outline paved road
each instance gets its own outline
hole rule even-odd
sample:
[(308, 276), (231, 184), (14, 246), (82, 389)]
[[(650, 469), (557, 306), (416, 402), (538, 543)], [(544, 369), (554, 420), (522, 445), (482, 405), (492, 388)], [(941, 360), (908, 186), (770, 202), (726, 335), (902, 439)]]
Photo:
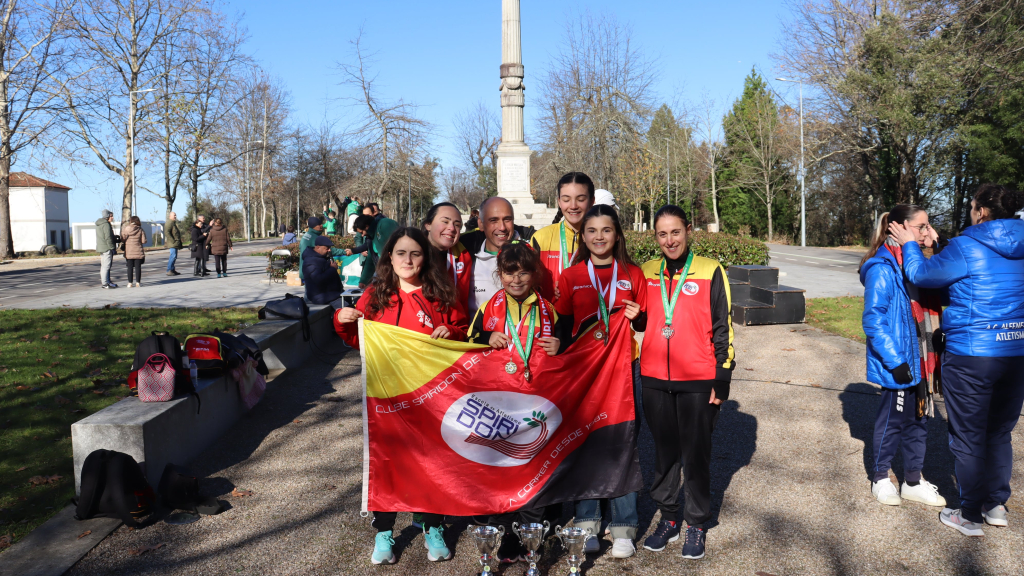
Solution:
[[(57, 307), (66, 304), (73, 306), (91, 305), (103, 305), (104, 301), (125, 303), (127, 299), (135, 301), (145, 294), (144, 300), (155, 300), (154, 295), (169, 296), (172, 292), (195, 293), (195, 286), (185, 289), (183, 283), (199, 281), (191, 275), (192, 262), (187, 251), (180, 253), (176, 266), (181, 276), (166, 277), (167, 252), (158, 252), (148, 257), (142, 267), (142, 288), (127, 290), (127, 274), (123, 257), (116, 255), (111, 271), (112, 280), (122, 287), (115, 290), (102, 290), (99, 286), (99, 263), (92, 257), (83, 262), (67, 262), (39, 268), (5, 270), (0, 267), (0, 309)], [(252, 277), (244, 284), (259, 284), (264, 259), (243, 256), (258, 251), (266, 251), (269, 247), (278, 245), (280, 240), (260, 240), (247, 244), (239, 243), (228, 258), (229, 270)], [(181, 286), (181, 290), (163, 291), (158, 287), (172, 284)], [(214, 295), (220, 300), (227, 300), (220, 291)], [(196, 294), (196, 302), (205, 298), (206, 294)], [(167, 305), (167, 302), (155, 302), (149, 305)], [(234, 280), (233, 287), (243, 283), (238, 280)], [(209, 266), (212, 273), (213, 265), (212, 259)]]
[(849, 295), (863, 296), (863, 289), (857, 271), (862, 252), (822, 248), (769, 244), (772, 265), (780, 269), (780, 284), (806, 289), (806, 298), (832, 297)]

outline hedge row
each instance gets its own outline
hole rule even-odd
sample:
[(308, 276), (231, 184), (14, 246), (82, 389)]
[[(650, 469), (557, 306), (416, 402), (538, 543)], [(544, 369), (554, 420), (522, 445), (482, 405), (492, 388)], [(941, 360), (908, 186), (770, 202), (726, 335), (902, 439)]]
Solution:
[[(704, 231), (696, 231), (689, 235), (689, 245), (696, 255), (716, 260), (726, 267), (734, 265), (767, 265), (769, 261), (769, 250), (765, 243), (752, 238), (736, 236), (722, 233), (711, 233)], [(638, 265), (653, 259), (660, 258), (662, 254), (653, 231), (640, 232), (626, 231), (625, 233), (629, 249), (634, 260)]]

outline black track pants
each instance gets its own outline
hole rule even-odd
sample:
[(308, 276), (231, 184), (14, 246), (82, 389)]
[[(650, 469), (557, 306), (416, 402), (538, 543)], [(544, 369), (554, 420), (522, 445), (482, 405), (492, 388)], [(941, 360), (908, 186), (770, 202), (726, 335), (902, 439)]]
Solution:
[[(383, 512), (377, 511), (372, 513), (373, 517), (371, 525), (380, 532), (393, 530), (397, 517), (398, 512)], [(423, 520), (424, 529), (428, 530), (440, 526), (444, 517), (443, 515), (437, 514), (423, 513)]]
[(679, 521), (679, 503), (680, 471), (684, 476), (683, 486), (685, 502), (683, 518), (689, 526), (701, 526), (711, 518), (710, 470), (712, 438), (720, 407), (709, 403), (710, 392), (685, 392), (673, 393), (644, 387), (642, 394), (644, 415), (653, 437), (655, 448), (655, 473), (650, 493), (661, 511), (663, 520)]

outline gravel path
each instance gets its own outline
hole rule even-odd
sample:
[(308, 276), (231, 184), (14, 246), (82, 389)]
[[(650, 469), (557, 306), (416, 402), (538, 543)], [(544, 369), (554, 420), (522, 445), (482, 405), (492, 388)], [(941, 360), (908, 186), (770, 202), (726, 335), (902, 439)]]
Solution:
[[(882, 507), (871, 497), (866, 472), (871, 424), (877, 403), (877, 388), (864, 383), (864, 345), (799, 325), (736, 328), (737, 367), (731, 398), (723, 409), (716, 433), (712, 485), (717, 519), (708, 532), (708, 555), (703, 561), (682, 561), (678, 541), (659, 554), (643, 550), (630, 560), (612, 560), (603, 542), (603, 554), (583, 565), (587, 575), (618, 574), (1019, 574), (1024, 556), (1024, 521), (1010, 500), (1011, 528), (988, 529), (985, 539), (968, 539), (938, 523), (937, 510), (910, 503), (898, 508)], [(469, 575), (475, 568), (475, 550), (458, 521), (447, 533), (457, 555), (452, 562), (427, 563), (421, 537), (409, 526), (409, 515), (399, 515), (398, 565), (374, 568), (368, 561), (374, 530), (359, 515), (361, 434), (358, 354), (319, 360), (272, 383), (267, 397), (229, 434), (193, 464), (205, 478), (202, 491), (231, 502), (231, 510), (184, 527), (158, 524), (142, 530), (119, 529), (71, 570), (70, 575), (303, 574), (408, 574)], [(943, 417), (930, 422), (929, 452), (924, 473), (950, 501), (956, 495)], [(641, 533), (649, 533), (658, 521), (653, 504), (645, 491), (640, 498)], [(552, 575), (567, 573), (559, 546), (552, 544), (541, 568)], [(641, 433), (641, 457), (649, 483), (651, 458), (649, 433)], [(233, 487), (254, 491), (250, 497), (230, 497)], [(1020, 456), (1016, 458), (1014, 490), (1020, 491)], [(501, 573), (519, 576), (526, 568), (518, 564)], [(131, 551), (162, 544), (160, 548), (137, 556)]]

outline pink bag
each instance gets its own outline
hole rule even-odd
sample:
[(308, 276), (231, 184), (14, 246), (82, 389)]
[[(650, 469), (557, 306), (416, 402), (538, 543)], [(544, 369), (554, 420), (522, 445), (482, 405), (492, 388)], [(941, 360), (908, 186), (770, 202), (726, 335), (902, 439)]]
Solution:
[(266, 388), (266, 382), (264, 377), (256, 371), (257, 361), (249, 356), (245, 362), (232, 370), (232, 376), (238, 382), (240, 395), (243, 403), (249, 410), (258, 403), (262, 396)]
[(173, 398), (175, 389), (176, 371), (169, 358), (161, 353), (155, 353), (150, 356), (138, 371), (138, 396), (141, 402), (159, 402), (168, 401)]

